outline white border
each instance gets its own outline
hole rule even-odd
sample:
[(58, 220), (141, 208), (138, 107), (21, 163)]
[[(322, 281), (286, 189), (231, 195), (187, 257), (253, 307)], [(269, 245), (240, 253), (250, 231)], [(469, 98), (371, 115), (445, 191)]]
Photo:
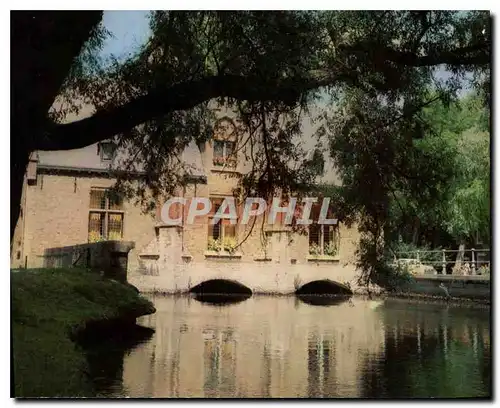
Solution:
[[(2, 3), (9, 5), (13, 9), (96, 9), (135, 10), (139, 5), (141, 9), (163, 9), (167, 7), (173, 9), (258, 9), (265, 10), (294, 9), (327, 9), (340, 4), (316, 0), (303, 3), (289, 0), (285, 1), (261, 1), (243, 2), (213, 1), (209, 2), (189, 1), (178, 2), (152, 1), (141, 2), (90, 0), (78, 3), (49, 0), (44, 2), (27, 1)], [(350, 9), (399, 9), (483, 9), (496, 11), (496, 3), (492, 1), (477, 0), (473, 2), (460, 0), (435, 1), (423, 0), (416, 3), (389, 1), (373, 3), (366, 1), (352, 1), (342, 4)], [(7, 333), (4, 331), (0, 339), (3, 352), (1, 386), (2, 384), (2, 396), (8, 397), (10, 393), (10, 315), (10, 280), (9, 276), (10, 256), (7, 249), (10, 243), (5, 230), (2, 241), (2, 252), (6, 267), (1, 274), (3, 281), (1, 286), (3, 290), (1, 309), (5, 314), (5, 321), (9, 321)], [(1, 176), (4, 187), (4, 192), (8, 191), (10, 168), (10, 130), (9, 126), (10, 118), (10, 68), (9, 61), (4, 61), (0, 66), (2, 70), (2, 118), (1, 125), (3, 129), (2, 136), (1, 163), (2, 167)], [(10, 50), (10, 11), (5, 9), (2, 13), (2, 19), (0, 40), (3, 44), (2, 51)], [(498, 99), (494, 91), (494, 131), (493, 135), (497, 135), (498, 127)], [(6, 217), (10, 209), (10, 204), (5, 200), (1, 202), (2, 212), (5, 216), (4, 226), (8, 226), (11, 219)], [(498, 55), (498, 28), (495, 28), (494, 55)], [(498, 373), (495, 366), (494, 372), (495, 384), (494, 391), (498, 383)], [(495, 217), (494, 225), (496, 233), (500, 222), (499, 217)], [(494, 185), (494, 196), (497, 202), (499, 198), (497, 185)], [(494, 149), (495, 157), (500, 157), (498, 153), (498, 143), (494, 143)], [(499, 242), (495, 239), (494, 254), (498, 253)], [(416, 404), (423, 406), (435, 405), (427, 401)], [(494, 336), (494, 354), (498, 351), (496, 337)], [(494, 176), (493, 180), (497, 181), (496, 166), (493, 166)], [(493, 75), (498, 73), (498, 68), (495, 63)], [(495, 324), (499, 318), (495, 314)], [(312, 402), (304, 402), (303, 405), (308, 405)], [(166, 403), (177, 403), (173, 400)], [(335, 405), (342, 401), (334, 401)]]

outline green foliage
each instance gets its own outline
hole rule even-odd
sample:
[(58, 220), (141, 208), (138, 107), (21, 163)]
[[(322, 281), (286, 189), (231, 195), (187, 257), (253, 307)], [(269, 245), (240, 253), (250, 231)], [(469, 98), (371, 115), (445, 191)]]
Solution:
[(234, 254), (236, 250), (238, 243), (236, 239), (232, 237), (225, 237), (223, 243), (223, 249), (229, 253), (230, 254)]
[(338, 241), (334, 239), (327, 244), (324, 249), (324, 254), (328, 256), (336, 256), (338, 253)]
[(208, 240), (208, 242), (207, 249), (211, 251), (220, 252), (222, 249), (222, 245), (220, 241), (221, 240), (214, 240), (214, 239), (210, 237)]
[[(132, 183), (124, 177), (120, 178), (121, 189), (130, 197), (137, 197), (146, 208), (151, 209), (159, 195), (170, 194), (184, 181), (186, 166), (178, 160), (186, 145), (193, 140), (199, 143), (210, 140), (217, 117), (227, 109), (232, 112), (238, 134), (242, 135), (246, 159), (253, 163), (252, 170), (241, 179), (243, 191), (249, 195), (268, 197), (278, 188), (285, 194), (296, 194), (307, 189), (323, 169), (321, 152), (314, 153), (312, 160), (295, 139), (303, 134), (302, 123), (321, 96), (330, 95), (334, 100), (345, 99), (358, 92), (368, 97), (372, 107), (380, 107), (378, 118), (369, 117), (362, 123), (358, 123), (360, 132), (378, 140), (379, 135), (370, 133), (371, 124), (378, 128), (382, 119), (391, 119), (403, 111), (407, 113), (424, 100), (427, 87), (433, 83), (440, 53), (449, 53), (455, 47), (475, 45), (474, 52), (456, 54), (460, 57), (449, 63), (451, 78), (445, 83), (439, 83), (439, 93), (449, 100), (459, 87), (460, 80), (466, 70), (484, 73), (475, 77), (477, 88), (484, 83), (488, 69), (484, 62), (467, 64), (469, 58), (485, 59), (489, 52), (489, 13), (476, 11), (464, 13), (443, 11), (421, 12), (395, 11), (374, 12), (330, 11), (228, 12), (206, 11), (153, 11), (150, 16), (151, 39), (139, 51), (137, 55), (123, 63), (115, 62), (108, 71), (101, 70), (99, 81), (81, 81), (77, 86), (78, 90), (99, 109), (108, 109), (158, 89), (215, 75), (236, 75), (250, 78), (257, 77), (278, 83), (283, 80), (292, 80), (300, 98), (295, 96), (286, 102), (261, 103), (222, 98), (210, 102), (202, 101), (195, 107), (160, 115), (120, 136), (120, 148), (129, 152), (129, 159), (120, 164), (128, 170), (144, 169), (148, 176), (142, 183)], [(405, 53), (413, 55), (428, 54), (431, 61), (421, 66)], [(418, 134), (423, 126), (415, 121), (409, 128), (413, 134)], [(386, 153), (382, 137), (379, 154), (391, 153), (389, 148)], [(322, 102), (322, 114), (330, 109)], [(349, 121), (357, 114), (353, 111)]]
[[(313, 186), (324, 169), (322, 139), (329, 140), (328, 153), (335, 163), (342, 183), (333, 196), (341, 220), (347, 224), (358, 220), (366, 239), (375, 242), (375, 247), (362, 253), (365, 283), (370, 281), (384, 251), (379, 241), (383, 234), (408, 224), (408, 216), (441, 229), (451, 210), (459, 220), (458, 210), (466, 199), (480, 200), (485, 183), (474, 184), (472, 191), (448, 188), (456, 173), (455, 165), (460, 143), (454, 136), (468, 128), (476, 119), (465, 114), (457, 121), (458, 107), (455, 103), (466, 73), (472, 73), (472, 86), (482, 91), (483, 104), (488, 102), (491, 22), (489, 12), (422, 11), (360, 11), (200, 12), (156, 11), (150, 15), (151, 39), (135, 57), (123, 63), (116, 63), (96, 81), (82, 81), (76, 88), (100, 110), (112, 109), (156, 90), (216, 75), (233, 75), (250, 79), (259, 78), (280, 87), (283, 82), (293, 83), (293, 91), (284, 91), (279, 101), (267, 102), (223, 98), (186, 105), (188, 109), (159, 114), (118, 137), (119, 147), (129, 153), (119, 167), (125, 170), (145, 170), (146, 178), (132, 181), (127, 172), (119, 174), (118, 189), (130, 198), (135, 197), (148, 209), (152, 209), (160, 196), (173, 194), (178, 186), (184, 184), (187, 166), (182, 157), (183, 150), (192, 140), (201, 145), (212, 138), (217, 119), (230, 113), (244, 158), (252, 168), (239, 179), (242, 196), (271, 197), (278, 191), (285, 196), (302, 196), (314, 190)], [(312, 158), (302, 142), (304, 118), (313, 117), (319, 140)], [(471, 230), (475, 226), (453, 221), (447, 229), (455, 234)], [(446, 81), (440, 80), (436, 74), (444, 64), (451, 75)], [(477, 122), (485, 128), (487, 114)], [(456, 203), (449, 208), (444, 204), (451, 200)], [(426, 106), (437, 110), (425, 111)]]
[(422, 96), (429, 102), (423, 102), (419, 113), (405, 118), (401, 108), (359, 92), (353, 92), (346, 95), (341, 104), (328, 118), (325, 131), (330, 141), (330, 152), (338, 166), (343, 185), (338, 207), (358, 213), (362, 229), (365, 235), (362, 245), (368, 246), (361, 251), (360, 266), (364, 272), (361, 280), (367, 283), (380, 273), (386, 274), (381, 264), (384, 251), (372, 242), (381, 238), (384, 233), (388, 247), (402, 235), (404, 242), (410, 242), (414, 247), (428, 248), (436, 246), (435, 238), (449, 235), (457, 242), (474, 237), (477, 231), (488, 241), (490, 223), (489, 190), (489, 134), (478, 132), (484, 110), (478, 102), (478, 96), (471, 95), (448, 104), (444, 103), (441, 95), (434, 92), (423, 92)]
[(434, 265), (442, 262), (442, 254), (440, 251), (441, 248), (431, 248), (427, 245), (418, 245), (411, 243), (399, 242), (391, 242), (387, 244), (391, 251), (388, 255), (389, 259), (391, 256), (391, 254), (397, 254), (398, 258), (408, 258), (417, 259), (417, 251), (418, 253), (418, 257), (422, 264)]
[(383, 252), (382, 244), (380, 236), (378, 240), (371, 236), (370, 232), (366, 232), (362, 235), (358, 253), (358, 261), (357, 266), (363, 272), (358, 279), (358, 284), (363, 285), (375, 284), (389, 291), (395, 291), (400, 289), (413, 280), (407, 265), (394, 265), (392, 258)]
[(55, 269), (53, 270), (22, 270), (11, 275), (12, 293), (12, 322), (14, 385), (16, 397), (86, 397), (94, 395), (94, 391), (85, 374), (88, 368), (83, 353), (69, 338), (89, 322), (116, 318), (128, 313), (135, 317), (155, 311), (149, 301), (139, 296), (132, 288), (116, 282), (103, 279), (96, 273), (78, 269)]
[(321, 249), (319, 245), (314, 243), (309, 246), (309, 253), (310, 255), (314, 255), (316, 256), (321, 254)]
[(480, 275), (490, 275), (490, 266), (488, 265), (484, 265), (479, 268), (478, 267), (477, 274)]
[(455, 236), (468, 238), (478, 233), (486, 242), (490, 242), (490, 174), (491, 170), (490, 163), (490, 139), (488, 133), (479, 133), (474, 128), (462, 135), (459, 141), (456, 161), (457, 173), (452, 189), (451, 199), (448, 205), (448, 218), (446, 222), (446, 229)]
[(58, 97), (60, 103), (53, 107), (49, 113), (49, 117), (56, 122), (62, 121), (69, 114), (78, 114), (82, 106), (83, 100), (88, 99), (93, 89), (89, 88), (89, 84), (96, 81), (99, 82), (106, 69), (104, 62), (100, 54), (106, 41), (112, 34), (104, 26), (102, 21), (93, 28), (89, 34), (89, 38), (84, 44), (82, 49), (72, 65), (66, 77), (60, 94)]
[(477, 232), (485, 241), (489, 241), (490, 213), (490, 166), (489, 133), (479, 132), (485, 109), (478, 104), (479, 96), (470, 95), (447, 107), (442, 104), (432, 104), (422, 112), (422, 116), (428, 125), (425, 139), (415, 141), (414, 145), (421, 153), (423, 165), (436, 167), (443, 176), (442, 182), (435, 184), (434, 197), (426, 204), (418, 195), (400, 190), (396, 192), (392, 203), (391, 214), (395, 227), (401, 233), (405, 234), (405, 225), (411, 228), (406, 235), (406, 240), (411, 240), (416, 236), (432, 241), (432, 236), (425, 237), (426, 230), (434, 234), (448, 234), (458, 243), (467, 240), (474, 242), (473, 238)]

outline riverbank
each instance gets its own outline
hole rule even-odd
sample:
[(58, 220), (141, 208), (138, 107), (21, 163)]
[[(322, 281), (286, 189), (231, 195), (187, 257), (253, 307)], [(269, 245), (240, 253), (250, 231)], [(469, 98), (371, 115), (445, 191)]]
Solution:
[(89, 339), (92, 335), (89, 329), (100, 330), (111, 326), (117, 331), (120, 326), (133, 324), (137, 317), (156, 312), (150, 301), (140, 296), (134, 288), (102, 277), (98, 274), (84, 269), (47, 269), (19, 271), (11, 274), (11, 310), (12, 366), (13, 370), (12, 395), (16, 397), (83, 397), (96, 396), (93, 387), (87, 375), (89, 368), (83, 349), (78, 343), (82, 338)]

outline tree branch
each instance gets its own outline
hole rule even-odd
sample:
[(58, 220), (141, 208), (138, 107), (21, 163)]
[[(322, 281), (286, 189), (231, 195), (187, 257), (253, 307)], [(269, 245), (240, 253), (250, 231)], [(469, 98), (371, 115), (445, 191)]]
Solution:
[(400, 51), (387, 47), (382, 47), (376, 44), (359, 44), (352, 46), (347, 46), (341, 47), (344, 51), (351, 52), (373, 52), (374, 48), (379, 59), (393, 62), (399, 65), (414, 67), (434, 66), (443, 64), (452, 65), (485, 65), (491, 63), (491, 57), (490, 52), (491, 46), (488, 41), (452, 50), (443, 50), (427, 55), (421, 56), (414, 52)]
[[(259, 101), (278, 101), (293, 104), (302, 93), (325, 86), (333, 85), (338, 82), (344, 82), (358, 87), (362, 85), (354, 72), (336, 67), (337, 72), (317, 71), (305, 79), (290, 78), (269, 80), (257, 76), (249, 77), (233, 75), (221, 75), (206, 77), (193, 81), (182, 82), (163, 89), (156, 89), (121, 106), (99, 111), (91, 117), (67, 124), (53, 124), (38, 138), (34, 150), (64, 150), (80, 148), (124, 132), (140, 124), (177, 110), (187, 110), (205, 101), (219, 97), (227, 97), (254, 102)], [(472, 64), (478, 65), (490, 63), (489, 46), (487, 42), (471, 46), (420, 57), (416, 53), (399, 51), (389, 48), (380, 48), (379, 56), (384, 60), (407, 66), (429, 66), (443, 64), (467, 65)], [(353, 52), (367, 52), (367, 47), (359, 45), (343, 49)], [(388, 90), (386, 84), (373, 84), (375, 88)]]
[(193, 81), (176, 84), (164, 89), (154, 90), (121, 106), (99, 111), (91, 117), (67, 124), (52, 124), (38, 140), (35, 150), (66, 150), (84, 147), (126, 131), (140, 124), (173, 111), (189, 109), (205, 101), (218, 97), (230, 97), (242, 100), (255, 101), (281, 101), (287, 103), (294, 103), (303, 92), (333, 83), (341, 78), (324, 77), (306, 81), (290, 80), (274, 81), (231, 75), (221, 75), (208, 77)]

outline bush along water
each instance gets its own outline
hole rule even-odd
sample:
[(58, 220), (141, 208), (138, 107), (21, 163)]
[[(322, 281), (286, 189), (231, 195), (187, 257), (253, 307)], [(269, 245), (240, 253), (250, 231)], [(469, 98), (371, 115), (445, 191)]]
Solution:
[(72, 269), (53, 269), (25, 270), (11, 274), (12, 307), (13, 371), (14, 397), (81, 397), (96, 396), (96, 391), (87, 374), (89, 370), (88, 362), (78, 340), (93, 326), (101, 329), (109, 323), (115, 326), (118, 321), (135, 322), (136, 317), (156, 312), (152, 303), (139, 295), (133, 287), (102, 277), (98, 274), (84, 269), (70, 268)]

